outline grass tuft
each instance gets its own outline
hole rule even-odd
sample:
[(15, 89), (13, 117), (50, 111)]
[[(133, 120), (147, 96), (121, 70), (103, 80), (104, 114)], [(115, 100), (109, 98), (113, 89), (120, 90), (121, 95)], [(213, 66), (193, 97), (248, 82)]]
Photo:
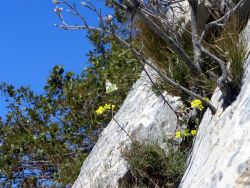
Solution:
[(184, 173), (187, 156), (186, 152), (178, 150), (170, 149), (166, 155), (165, 151), (156, 144), (148, 144), (136, 142), (133, 142), (131, 147), (127, 148), (123, 151), (123, 157), (127, 162), (129, 167), (132, 184), (130, 181), (130, 187), (136, 186), (143, 187), (167, 187), (169, 188), (178, 186)]
[(230, 20), (230, 21), (227, 27), (223, 28), (223, 29), (220, 36), (219, 37), (215, 42), (215, 46), (217, 46), (217, 53), (219, 54), (223, 54), (224, 58), (225, 61), (229, 63), (228, 68), (229, 66), (229, 72), (230, 76), (229, 78), (230, 84), (233, 89), (235, 92), (234, 96), (237, 96), (241, 90), (243, 74), (244, 74), (244, 65), (245, 59), (247, 56), (247, 47), (246, 42), (242, 40), (241, 36), (242, 26), (236, 16)]

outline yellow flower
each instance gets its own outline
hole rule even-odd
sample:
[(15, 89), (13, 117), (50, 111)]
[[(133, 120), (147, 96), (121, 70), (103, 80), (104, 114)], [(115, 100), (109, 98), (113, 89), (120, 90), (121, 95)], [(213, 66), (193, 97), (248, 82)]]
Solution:
[(105, 111), (110, 110), (112, 110), (113, 111), (115, 107), (115, 105), (107, 104), (103, 105), (105, 106), (99, 106), (97, 110), (95, 111), (97, 115), (102, 115)]
[(105, 112), (105, 108), (101, 106), (99, 106), (99, 108), (95, 111), (97, 115), (101, 115)]
[(191, 107), (194, 108), (198, 108), (199, 110), (203, 110), (204, 108), (204, 107), (201, 100), (197, 99), (196, 99), (192, 101), (191, 102)]
[(191, 103), (191, 107), (194, 108), (198, 107), (199, 105), (203, 105), (202, 104), (201, 100), (197, 99), (193, 100)]
[(105, 104), (104, 107), (105, 110), (110, 110), (111, 109), (111, 105), (109, 104)]
[(197, 134), (197, 130), (191, 130), (191, 135), (194, 136)]
[(175, 136), (176, 138), (180, 138), (182, 135), (181, 136), (181, 131), (177, 131)]
[[(192, 101), (191, 102), (191, 107), (193, 108), (197, 108), (202, 111), (204, 108), (204, 107), (201, 100), (200, 99), (196, 99)], [(209, 99), (206, 97), (203, 99), (208, 102), (209, 102)]]
[(196, 130), (191, 130), (191, 133), (189, 129), (185, 129), (183, 133), (180, 132), (182, 131), (177, 131), (175, 136), (176, 138), (185, 137), (194, 136), (198, 133), (197, 132)]

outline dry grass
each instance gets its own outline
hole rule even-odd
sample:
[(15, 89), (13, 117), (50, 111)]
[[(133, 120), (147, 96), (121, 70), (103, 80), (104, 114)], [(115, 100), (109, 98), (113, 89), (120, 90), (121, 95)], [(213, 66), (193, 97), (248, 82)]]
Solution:
[(221, 34), (215, 42), (216, 50), (217, 48), (217, 53), (222, 56), (227, 63), (229, 63), (230, 83), (233, 88), (236, 92), (235, 94), (236, 96), (240, 92), (244, 70), (244, 63), (245, 59), (247, 56), (247, 48), (246, 44), (242, 39), (240, 34), (242, 30), (242, 26), (237, 17), (233, 17), (230, 21), (228, 25), (221, 31)]
[[(142, 41), (144, 45), (143, 52), (148, 59), (152, 59), (156, 66), (163, 72), (175, 81), (185, 87), (191, 90), (196, 86), (200, 88), (205, 96), (210, 95), (214, 91), (216, 84), (204, 74), (197, 77), (193, 77), (190, 72), (186, 64), (181, 60), (178, 57), (159, 36), (150, 29), (147, 25), (142, 22), (138, 22), (137, 26), (139, 29), (139, 37)], [(181, 45), (185, 51), (190, 57), (192, 60), (193, 54), (192, 39), (191, 34), (189, 30), (189, 25), (182, 33), (178, 35), (179, 39)], [(184, 102), (190, 97), (169, 84), (159, 80), (159, 84), (162, 91), (165, 90), (170, 94), (176, 96), (180, 96)], [(206, 65), (204, 62), (204, 67), (205, 71), (215, 67), (211, 67), (211, 64)]]

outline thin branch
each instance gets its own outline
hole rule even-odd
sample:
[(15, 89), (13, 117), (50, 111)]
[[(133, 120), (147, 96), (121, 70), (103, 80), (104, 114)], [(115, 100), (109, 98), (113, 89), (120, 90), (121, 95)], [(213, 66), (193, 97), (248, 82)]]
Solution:
[(132, 43), (132, 32), (134, 17), (134, 12), (133, 14), (132, 12), (131, 17), (129, 24), (129, 29), (128, 27), (129, 33), (129, 42)]
[[(61, 15), (63, 25), (62, 23), (61, 28), (71, 30), (88, 29), (96, 31), (103, 33), (105, 33), (112, 36), (132, 51), (132, 52), (139, 62), (143, 66), (147, 65), (155, 71), (162, 79), (178, 89), (195, 98), (196, 98), (200, 99), (203, 103), (207, 105), (213, 114), (215, 114), (216, 110), (214, 106), (209, 102), (200, 96), (191, 91), (177, 83), (163, 73), (148, 60), (138, 51), (129, 43), (118, 35), (111, 31), (107, 29), (101, 28), (91, 27), (87, 24), (84, 26), (70, 26), (66, 24), (62, 16)], [(164, 35), (165, 40), (167, 40), (170, 45), (178, 54), (180, 56), (186, 60), (185, 62), (189, 65), (190, 70), (192, 71), (194, 75), (197, 75), (200, 71), (193, 63), (189, 58), (185, 52), (164, 32), (162, 32), (158, 25), (153, 22), (150, 18), (147, 18), (145, 14), (142, 12), (141, 16), (146, 17), (146, 20), (151, 25), (155, 27), (156, 27), (156, 31), (158, 31), (158, 33), (161, 37), (161, 34)], [(56, 13), (60, 16), (61, 14), (61, 10), (59, 13)]]
[(227, 66), (226, 68), (225, 62), (224, 62), (219, 58), (215, 55), (210, 52), (209, 50), (202, 46), (200, 46), (201, 51), (211, 58), (219, 65), (222, 72), (221, 76), (219, 77), (217, 81), (217, 85), (220, 89), (222, 93), (223, 96), (226, 97), (229, 95), (231, 95), (231, 91), (229, 90), (231, 90), (228, 85), (227, 83), (228, 73)]
[(143, 10), (144, 9), (141, 9), (140, 14), (141, 16), (152, 30), (160, 36), (171, 48), (182, 60), (186, 63), (190, 70), (193, 75), (197, 75), (198, 74), (202, 72), (199, 69), (193, 62), (181, 47), (165, 32), (146, 14), (145, 13)]
[[(177, 113), (172, 107), (169, 103), (165, 98), (161, 91), (160, 90), (158, 84), (154, 82), (150, 75), (146, 69), (144, 65), (141, 64), (142, 67), (147, 76), (152, 84), (157, 90), (160, 94), (160, 95), (162, 98), (164, 102), (165, 105), (166, 103), (169, 107), (175, 114), (178, 120), (179, 117)], [(131, 47), (133, 47), (132, 44), (132, 29), (133, 25), (134, 13), (132, 13), (131, 18), (129, 25), (129, 41), (131, 45)], [(143, 45), (142, 43), (142, 49), (141, 47), (140, 53), (142, 53)]]
[(216, 110), (214, 106), (209, 102), (203, 98), (199, 95), (198, 95), (177, 83), (170, 78), (166, 75), (163, 73), (150, 62), (138, 53), (139, 52), (134, 49), (135, 48), (131, 49), (134, 54), (137, 58), (139, 62), (147, 65), (153, 69), (153, 70), (157, 72), (157, 73), (163, 80), (167, 82), (171, 85), (187, 94), (195, 98), (199, 99), (205, 104), (208, 106), (212, 113), (213, 114), (217, 113), (216, 112)]
[(125, 127), (124, 129), (122, 125), (120, 125), (120, 124), (114, 117), (112, 118), (116, 123), (125, 133), (130, 139), (133, 143), (134, 140), (133, 139), (125, 129)]
[(197, 13), (198, 1), (196, 0), (188, 0), (189, 4), (191, 8), (191, 26), (192, 36), (192, 40), (194, 56), (194, 61), (196, 65), (199, 69), (201, 69), (200, 64), (201, 56), (201, 52), (197, 45), (199, 42), (198, 34), (197, 29)]
[(223, 27), (228, 21), (230, 17), (234, 14), (236, 13), (234, 12), (239, 12), (239, 11), (242, 6), (243, 5), (248, 6), (244, 4), (250, 1), (248, 0), (241, 0), (233, 9), (227, 12), (224, 16), (217, 20), (211, 22), (206, 25), (205, 28), (202, 33), (200, 38), (199, 43), (202, 44), (200, 43), (204, 40), (208, 33), (211, 28), (215, 26)]
[[(169, 21), (166, 17), (162, 17), (158, 15), (152, 11), (147, 8), (141, 1), (139, 2), (138, 0), (137, 4), (141, 5), (138, 7), (137, 6), (136, 12), (145, 20), (149, 27), (161, 37), (175, 52), (188, 66), (190, 69), (192, 73), (192, 74), (197, 75), (197, 73), (201, 73), (199, 67), (195, 66), (195, 65), (186, 53), (178, 44), (175, 40), (166, 33), (166, 30), (164, 30), (157, 25), (154, 20), (153, 20), (149, 17), (152, 17), (156, 19), (161, 23), (165, 25), (169, 25)], [(170, 27), (167, 28), (177, 40), (177, 37), (175, 36), (175, 32), (172, 27), (174, 27), (170, 25)], [(183, 1), (169, 1), (170, 4), (175, 4)], [(124, 6), (119, 4), (120, 3), (115, 2), (116, 5), (117, 3), (119, 7), (124, 9)], [(133, 14), (136, 11), (132, 11)], [(133, 8), (132, 6), (130, 9)], [(125, 10), (127, 10), (126, 7)]]
[(158, 84), (155, 82), (153, 80), (148, 72), (144, 66), (142, 66), (144, 71), (145, 71), (146, 74), (152, 84), (157, 90), (160, 94), (164, 102), (164, 104), (167, 104), (170, 109), (174, 112), (178, 120), (179, 118), (178, 113), (177, 113), (165, 98), (161, 91), (160, 90)]

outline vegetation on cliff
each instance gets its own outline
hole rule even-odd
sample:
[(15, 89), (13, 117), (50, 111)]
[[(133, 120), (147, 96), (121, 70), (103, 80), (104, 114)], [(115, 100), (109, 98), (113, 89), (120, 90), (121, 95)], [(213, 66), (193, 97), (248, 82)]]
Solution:
[[(80, 171), (80, 166), (96, 142), (100, 133), (106, 126), (111, 119), (113, 114), (118, 110), (132, 85), (146, 65), (159, 74), (157, 83), (147, 74), (152, 82), (154, 91), (163, 97), (162, 92), (166, 90), (169, 94), (180, 96), (184, 103), (183, 109), (175, 112), (178, 118), (180, 128), (183, 124), (188, 131), (178, 133), (181, 145), (176, 147), (166, 156), (159, 147), (134, 143), (124, 155), (130, 166), (134, 178), (140, 182), (149, 186), (154, 186), (155, 181), (159, 181), (159, 186), (168, 184), (175, 185), (180, 179), (183, 172), (183, 157), (176, 163), (172, 161), (175, 155), (186, 156), (187, 147), (181, 147), (185, 145), (190, 147), (192, 140), (189, 136), (194, 136), (198, 125), (204, 111), (208, 107), (214, 115), (217, 111), (209, 99), (215, 87), (219, 87), (223, 94), (225, 108), (231, 104), (240, 90), (243, 73), (243, 63), (246, 53), (245, 45), (239, 39), (239, 34), (245, 23), (240, 21), (248, 18), (249, 10), (245, 13), (244, 18), (240, 17), (243, 6), (248, 6), (248, 0), (228, 3), (223, 11), (213, 0), (211, 7), (205, 7), (213, 12), (205, 22), (201, 23), (198, 16), (200, 6), (196, 0), (187, 0), (190, 10), (190, 17), (189, 22), (179, 23), (175, 11), (182, 11), (178, 1), (106, 1), (106, 5), (113, 9), (113, 13), (104, 17), (91, 1), (78, 5), (94, 13), (99, 20), (99, 26), (91, 26), (83, 16), (74, 2), (63, 0), (56, 0), (52, 2), (58, 5), (55, 10), (60, 22), (57, 27), (67, 30), (87, 30), (89, 38), (95, 46), (94, 50), (89, 53), (90, 66), (79, 75), (69, 72), (65, 73), (63, 67), (59, 66), (54, 67), (47, 81), (44, 94), (39, 95), (25, 87), (17, 88), (2, 82), (0, 89), (6, 97), (9, 112), (0, 125), (0, 172), (4, 179), (2, 185), (11, 182), (18, 181), (25, 186), (51, 180), (59, 186), (73, 183)], [(67, 23), (65, 14), (70, 14), (79, 18), (80, 22), (74, 25)], [(26, 171), (32, 171), (31, 175), (25, 176)], [(167, 14), (171, 14), (174, 19), (168, 19)], [(152, 171), (148, 172), (148, 165)], [(177, 169), (179, 161), (181, 166)], [(112, 88), (107, 89), (107, 85)], [(167, 105), (171, 106), (164, 100)]]

